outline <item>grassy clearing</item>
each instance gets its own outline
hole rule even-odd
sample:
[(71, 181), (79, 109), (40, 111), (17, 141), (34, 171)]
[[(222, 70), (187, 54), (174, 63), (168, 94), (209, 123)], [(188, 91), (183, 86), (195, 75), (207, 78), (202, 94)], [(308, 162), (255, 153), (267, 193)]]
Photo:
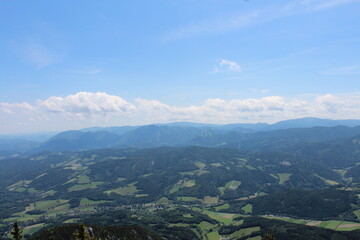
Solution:
[(283, 184), (289, 180), (292, 174), (290, 173), (278, 173), (277, 175), (279, 179), (279, 184)]
[(31, 181), (23, 180), (21, 180), (7, 187), (8, 190), (13, 191), (18, 187), (26, 187), (29, 183), (30, 185)]
[(316, 174), (314, 174), (315, 176), (323, 180), (326, 184), (331, 186), (338, 185), (339, 185), (339, 183), (335, 181), (324, 178)]
[(211, 218), (217, 221), (225, 224), (228, 225), (232, 223), (234, 218), (240, 215), (234, 214), (224, 213), (218, 212), (214, 212), (206, 210), (202, 212), (207, 215)]
[(34, 203), (28, 204), (30, 205), (25, 208), (25, 213), (29, 211), (36, 210), (46, 211), (67, 203), (68, 201), (69, 200), (64, 200), (58, 199), (60, 200), (55, 200), (39, 201)]
[(354, 212), (354, 213), (357, 217), (358, 220), (360, 220), (360, 209), (355, 211)]
[(195, 180), (187, 180), (189, 181), (184, 181), (182, 185), (184, 187), (192, 187), (196, 185)]
[(246, 200), (247, 200), (258, 197), (268, 195), (267, 193), (262, 192), (258, 192), (254, 194), (249, 196), (245, 197), (238, 198), (238, 200), (243, 200), (241, 201)]
[(86, 189), (92, 189), (97, 188), (97, 186), (104, 183), (105, 182), (92, 182), (88, 184), (80, 184), (74, 185), (68, 189), (69, 192), (85, 190)]
[(135, 197), (139, 198), (142, 197), (147, 197), (150, 195), (146, 194), (135, 194)]
[(230, 207), (229, 203), (226, 203), (220, 206), (215, 207), (214, 209), (217, 211), (225, 210), (229, 208)]
[(62, 184), (64, 185), (74, 182), (78, 180), (77, 178), (73, 178), (64, 183)]
[(75, 163), (70, 164), (72, 163), (68, 164), (65, 165), (68, 166), (63, 169), (69, 169), (75, 171), (81, 170), (85, 170), (86, 168), (87, 167), (82, 167), (81, 164)]
[(28, 190), (24, 187), (19, 187), (15, 189), (15, 191), (20, 193), (25, 191)]
[(335, 230), (341, 223), (341, 221), (324, 221), (320, 223), (319, 227), (321, 227)]
[(178, 191), (182, 188), (191, 187), (195, 186), (196, 184), (195, 180), (183, 179), (180, 180), (175, 184), (174, 185), (170, 190), (169, 192), (170, 194), (174, 193)]
[(41, 216), (42, 215), (23, 215), (21, 216), (17, 216), (9, 218), (4, 219), (4, 220), (2, 221), (7, 223), (16, 221), (21, 222), (26, 221), (35, 220)]
[(200, 176), (200, 175), (205, 174), (210, 172), (206, 170), (201, 170), (203, 169), (199, 170), (195, 173)]
[(80, 208), (79, 211), (84, 212), (91, 211), (95, 209), (95, 206), (86, 206), (88, 207)]
[(36, 193), (40, 192), (41, 191), (34, 188), (29, 188), (28, 191), (28, 193), (33, 193), (31, 194)]
[(224, 186), (227, 188), (232, 190), (236, 190), (241, 184), (241, 181), (234, 180), (229, 182)]
[(217, 226), (206, 221), (202, 221), (199, 225), (200, 229), (204, 232), (205, 232), (209, 231), (215, 227)]
[(186, 172), (180, 172), (180, 175), (184, 176), (187, 175), (195, 175), (196, 173), (196, 171), (190, 171)]
[(37, 224), (28, 226), (23, 229), (23, 233), (24, 235), (28, 234), (31, 235), (38, 231), (45, 226), (45, 223), (41, 223)]
[(184, 223), (171, 223), (167, 224), (169, 227), (189, 227), (189, 225)]
[(360, 229), (360, 223), (356, 222), (340, 221), (336, 220), (324, 221), (315, 221), (317, 222), (300, 219), (295, 219), (287, 217), (267, 216), (261, 216), (263, 217), (271, 219), (275, 219), (294, 223), (308, 225), (312, 225), (318, 227), (330, 229), (340, 231), (349, 231), (356, 230)]
[(65, 204), (58, 206), (48, 210), (47, 213), (47, 214), (52, 215), (59, 214), (63, 214), (70, 208), (70, 204)]
[(84, 175), (83, 176), (79, 176), (78, 179), (78, 183), (81, 184), (87, 184), (91, 182), (90, 178), (88, 176)]
[(41, 195), (43, 198), (48, 196), (52, 196), (58, 191), (50, 190), (46, 192)]
[(216, 167), (219, 167), (224, 166), (220, 163), (213, 163), (209, 165)]
[(170, 202), (168, 198), (167, 197), (164, 197), (160, 198), (157, 202), (161, 204), (169, 204)]
[(79, 222), (81, 219), (82, 218), (70, 218), (72, 219), (68, 219), (62, 222), (65, 224), (68, 224), (75, 223)]
[(287, 217), (282, 217), (272, 216), (264, 215), (266, 216), (261, 216), (269, 219), (274, 219), (283, 221), (288, 222), (300, 224), (304, 224), (304, 225), (308, 223), (310, 221), (308, 221), (301, 219), (295, 219)]
[(139, 191), (135, 185), (138, 183), (136, 182), (132, 182), (134, 183), (131, 183), (126, 186), (118, 188), (113, 190), (105, 191), (106, 194), (117, 193), (115, 194), (124, 195), (133, 195)]
[(251, 214), (252, 212), (252, 208), (254, 207), (250, 204), (248, 204), (246, 205), (240, 209), (244, 210), (245, 214)]
[(241, 220), (233, 222), (233, 225), (238, 226), (243, 224), (244, 222), (244, 220)]
[(202, 169), (197, 170), (184, 172), (180, 172), (180, 175), (184, 176), (188, 175), (190, 176), (197, 175), (201, 175), (207, 173), (209, 173), (209, 171)]
[(247, 236), (253, 233), (254, 232), (260, 231), (260, 227), (253, 227), (249, 228), (244, 228), (237, 231), (229, 235), (230, 238), (235, 239), (236, 239)]
[(336, 230), (341, 231), (351, 231), (360, 229), (360, 223), (344, 221), (343, 221), (337, 226)]
[(96, 201), (90, 200), (87, 198), (82, 198), (80, 201), (80, 207), (82, 207), (80, 208), (89, 206), (98, 205), (103, 203), (107, 203), (111, 201), (99, 200), (101, 201)]
[(256, 237), (249, 238), (246, 240), (262, 240), (262, 237), (260, 236), (256, 236)]
[(258, 170), (256, 168), (250, 165), (245, 165), (248, 170)]
[(190, 202), (202, 202), (202, 200), (195, 197), (177, 197), (178, 202), (179, 201)]
[(204, 169), (206, 166), (206, 164), (201, 162), (195, 162), (195, 165), (200, 169)]
[(248, 159), (244, 158), (236, 158), (237, 160), (241, 162), (246, 162), (244, 163), (248, 162)]
[(221, 195), (223, 195), (226, 189), (227, 190), (235, 190), (241, 185), (241, 181), (233, 180), (227, 183), (226, 184), (224, 187), (220, 187), (218, 188), (221, 193)]
[(34, 179), (38, 179), (46, 175), (48, 173), (44, 173), (39, 175)]
[(217, 204), (219, 199), (218, 197), (205, 196), (203, 200), (203, 203), (206, 204), (210, 205), (213, 204)]
[(221, 237), (218, 232), (219, 231), (214, 231), (207, 234), (207, 239), (210, 240), (220, 240), (221, 238)]

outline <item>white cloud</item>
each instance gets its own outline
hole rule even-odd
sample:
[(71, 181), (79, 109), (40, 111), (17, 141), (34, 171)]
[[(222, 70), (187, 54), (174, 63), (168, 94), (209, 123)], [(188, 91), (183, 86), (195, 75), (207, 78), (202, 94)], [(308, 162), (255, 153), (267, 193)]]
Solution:
[(75, 94), (62, 97), (54, 96), (44, 100), (40, 100), (32, 105), (28, 103), (0, 103), (0, 118), (3, 122), (0, 126), (0, 133), (7, 132), (16, 132), (55, 130), (73, 129), (94, 126), (135, 125), (179, 121), (186, 121), (216, 123), (263, 122), (274, 122), (287, 119), (306, 117), (315, 117), (337, 119), (360, 119), (360, 93), (314, 95), (300, 96), (293, 98), (287, 98), (280, 96), (269, 96), (258, 98), (248, 98), (244, 99), (238, 98), (227, 100), (219, 98), (209, 98), (199, 105), (179, 106), (170, 105), (157, 100), (151, 100), (138, 98), (131, 103), (118, 96), (102, 93), (80, 92)]
[(117, 96), (111, 95), (101, 92), (94, 93), (86, 92), (78, 92), (78, 93), (64, 97), (51, 97), (43, 101), (38, 101), (38, 106), (44, 110), (49, 112), (56, 113), (63, 113), (67, 115), (80, 118), (98, 115), (102, 115), (113, 114), (120, 116), (126, 116), (130, 114), (135, 110), (135, 106), (121, 98)]
[(237, 62), (228, 60), (226, 59), (220, 59), (217, 66), (215, 66), (214, 71), (213, 69), (212, 73), (225, 72), (240, 72), (242, 69), (240, 65)]

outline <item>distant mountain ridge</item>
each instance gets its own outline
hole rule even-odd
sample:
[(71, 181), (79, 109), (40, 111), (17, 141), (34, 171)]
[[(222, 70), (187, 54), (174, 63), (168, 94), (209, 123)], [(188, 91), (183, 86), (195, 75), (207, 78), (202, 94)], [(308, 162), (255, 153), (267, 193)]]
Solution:
[(21, 139), (11, 140), (0, 136), (0, 152), (5, 151), (16, 152), (63, 151), (74, 151), (107, 148), (126, 148), (130, 147), (139, 148), (148, 148), (164, 146), (187, 146), (192, 145), (208, 147), (233, 147), (248, 150), (262, 150), (282, 148), (305, 142), (317, 142), (333, 140), (339, 138), (346, 138), (360, 133), (360, 127), (354, 127), (360, 125), (360, 120), (335, 120), (315, 118), (302, 118), (282, 121), (273, 124), (261, 123), (257, 123), (214, 124), (183, 122), (179, 122), (138, 126), (100, 127), (94, 127), (77, 130), (66, 131), (58, 133), (42, 143), (25, 141), (21, 142)]

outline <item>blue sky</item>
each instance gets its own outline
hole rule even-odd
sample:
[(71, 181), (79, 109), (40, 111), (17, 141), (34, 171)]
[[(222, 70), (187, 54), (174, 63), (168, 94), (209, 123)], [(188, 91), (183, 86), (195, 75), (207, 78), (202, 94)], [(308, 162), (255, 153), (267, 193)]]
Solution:
[(239, 122), (272, 122), (284, 119), (311, 116), (329, 118), (360, 118), (360, 0), (250, 0), (246, 1), (232, 0), (80, 1), (15, 1), (0, 1), (0, 106), (1, 134), (75, 129), (92, 126), (129, 125), (177, 121), (188, 121), (222, 123)]

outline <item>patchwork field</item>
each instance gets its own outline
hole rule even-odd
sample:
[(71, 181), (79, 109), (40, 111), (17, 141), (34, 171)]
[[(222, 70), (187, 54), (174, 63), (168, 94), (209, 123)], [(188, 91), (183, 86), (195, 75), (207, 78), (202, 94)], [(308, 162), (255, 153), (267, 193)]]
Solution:
[(229, 235), (230, 238), (235, 239), (247, 236), (253, 233), (254, 232), (256, 232), (260, 230), (260, 227), (253, 227), (249, 228), (244, 228), (237, 231)]
[(223, 187), (220, 187), (218, 188), (222, 195), (223, 195), (226, 190), (235, 190), (241, 185), (241, 181), (233, 180), (229, 182)]
[(201, 212), (207, 215), (211, 218), (215, 220), (224, 224), (228, 225), (232, 223), (233, 223), (233, 219), (241, 215), (236, 214), (232, 214), (219, 212), (215, 212), (207, 210), (204, 210), (206, 211)]
[(342, 221), (333, 220), (329, 221), (313, 221), (301, 219), (297, 219), (286, 217), (274, 216), (264, 215), (266, 216), (261, 216), (263, 217), (271, 219), (275, 219), (289, 222), (294, 223), (307, 225), (309, 226), (313, 226), (325, 228), (340, 231), (349, 231), (356, 230), (360, 229), (360, 223), (356, 222)]
[(105, 191), (106, 194), (117, 193), (115, 194), (124, 195), (133, 195), (139, 191), (135, 185), (138, 183), (136, 182), (132, 182), (134, 183), (129, 184), (126, 186), (118, 188), (113, 190)]
[(290, 173), (278, 173), (277, 175), (279, 179), (279, 184), (283, 184), (290, 179), (290, 178), (292, 174)]

